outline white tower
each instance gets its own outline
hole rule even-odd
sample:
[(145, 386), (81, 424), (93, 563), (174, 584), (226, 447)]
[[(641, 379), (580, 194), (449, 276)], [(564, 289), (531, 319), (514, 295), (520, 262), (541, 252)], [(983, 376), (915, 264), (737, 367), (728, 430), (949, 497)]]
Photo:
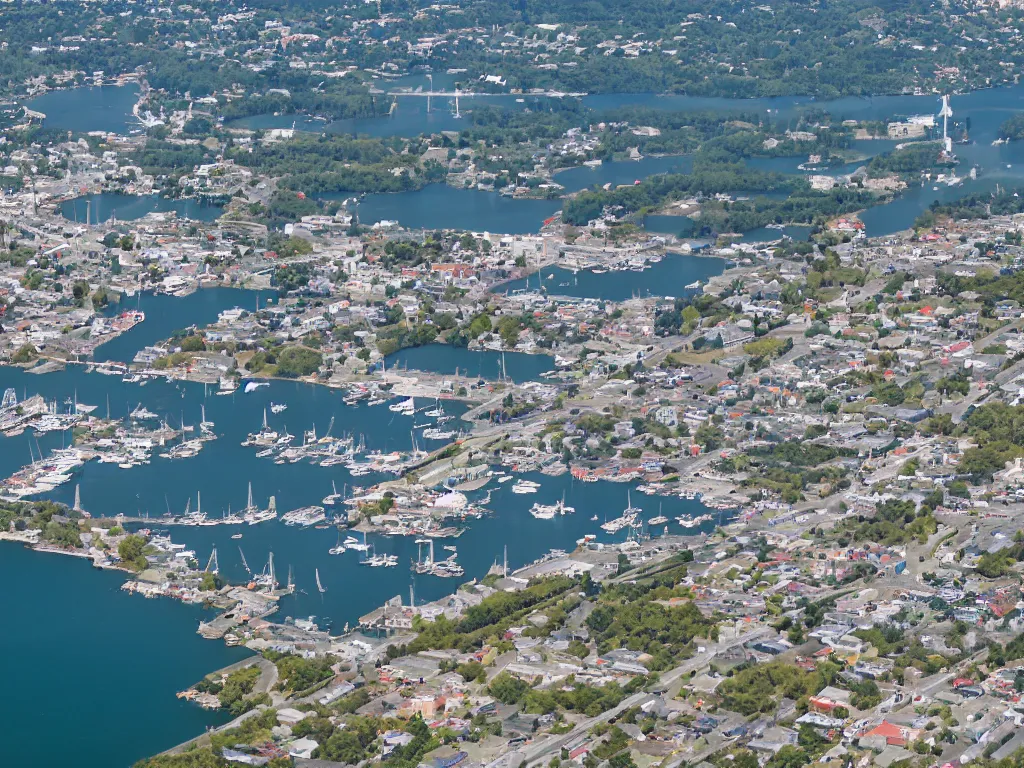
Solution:
[(943, 120), (943, 151), (948, 155), (952, 155), (952, 141), (948, 134), (948, 118), (953, 115), (949, 102), (949, 95), (943, 95), (941, 101), (942, 107), (939, 113)]

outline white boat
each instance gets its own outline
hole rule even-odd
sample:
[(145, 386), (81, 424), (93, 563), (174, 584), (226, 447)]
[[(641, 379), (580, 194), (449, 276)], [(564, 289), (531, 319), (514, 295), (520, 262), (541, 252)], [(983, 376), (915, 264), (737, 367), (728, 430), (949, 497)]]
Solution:
[(334, 506), (338, 501), (342, 500), (342, 495), (337, 492), (335, 483), (332, 480), (332, 493), (322, 499), (322, 504), (326, 506)]
[(575, 508), (565, 505), (564, 497), (553, 505), (543, 505), (536, 502), (530, 510), (531, 515), (539, 519), (553, 519), (556, 515), (575, 514)]
[(422, 435), (424, 439), (441, 440), (445, 440), (453, 438), (457, 433), (453, 430), (443, 430), (435, 428), (424, 429)]
[(627, 506), (620, 517), (613, 519), (602, 524), (601, 528), (607, 532), (614, 533), (628, 526), (632, 525), (636, 522), (638, 514), (642, 511), (640, 508), (632, 506), (628, 490), (627, 492)]
[(325, 510), (320, 506), (307, 506), (285, 513), (281, 519), (287, 525), (295, 525), (310, 526), (323, 521), (326, 519)]
[(364, 532), (362, 542), (360, 542), (352, 536), (348, 536), (343, 543), (346, 548), (358, 551), (367, 552), (371, 547), (371, 545), (367, 544), (365, 538), (365, 534)]
[(133, 420), (153, 420), (159, 418), (157, 414), (150, 411), (142, 405), (140, 403), (130, 414), (130, 418)]
[(243, 538), (243, 534), (239, 533), (235, 533), (237, 534), (234, 534), (229, 538), (234, 539), (239, 539)]
[(319, 575), (318, 569), (315, 569), (316, 580), (317, 588), (322, 595), (326, 590), (322, 585), (320, 580)]
[(275, 403), (271, 402), (269, 407), (272, 413), (277, 414), (281, 413), (288, 408), (287, 404), (283, 404)]
[(269, 386), (269, 382), (262, 382), (250, 381), (246, 383), (243, 392), (246, 394), (253, 393), (257, 388)]
[(520, 480), (512, 487), (512, 492), (518, 494), (531, 494), (536, 493), (540, 486), (538, 483), (526, 480)]
[(411, 415), (415, 412), (415, 403), (414, 398), (411, 397), (389, 406), (389, 411)]

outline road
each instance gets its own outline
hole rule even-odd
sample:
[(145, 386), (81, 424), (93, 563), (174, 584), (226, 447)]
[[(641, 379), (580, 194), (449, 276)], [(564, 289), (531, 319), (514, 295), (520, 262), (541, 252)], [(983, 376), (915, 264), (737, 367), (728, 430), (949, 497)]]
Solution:
[[(535, 744), (531, 744), (519, 750), (508, 760), (507, 765), (533, 764), (539, 762), (546, 762), (553, 756), (559, 754), (562, 747), (584, 738), (596, 724), (609, 722), (631, 708), (656, 699), (655, 695), (642, 692), (629, 696), (615, 707), (595, 717), (588, 718), (581, 722), (570, 732)], [(766, 627), (745, 634), (738, 638), (719, 643), (711, 649), (697, 655), (669, 671), (660, 675), (660, 685), (664, 687), (670, 686), (682, 677), (707, 666), (719, 654), (763, 636), (770, 630)]]

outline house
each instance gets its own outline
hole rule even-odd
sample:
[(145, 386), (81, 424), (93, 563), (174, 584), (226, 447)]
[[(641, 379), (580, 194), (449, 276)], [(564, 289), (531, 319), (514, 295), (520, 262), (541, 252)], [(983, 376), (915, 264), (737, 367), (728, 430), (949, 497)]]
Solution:
[(317, 741), (307, 737), (303, 737), (296, 740), (288, 746), (288, 755), (294, 758), (308, 759), (312, 757), (313, 752), (317, 749), (319, 745)]
[(670, 428), (675, 428), (678, 424), (678, 414), (675, 406), (662, 406), (655, 410), (653, 416), (656, 422)]
[(861, 735), (861, 738), (884, 740), (885, 745), (903, 747), (921, 737), (922, 730), (898, 725), (883, 720), (879, 725)]

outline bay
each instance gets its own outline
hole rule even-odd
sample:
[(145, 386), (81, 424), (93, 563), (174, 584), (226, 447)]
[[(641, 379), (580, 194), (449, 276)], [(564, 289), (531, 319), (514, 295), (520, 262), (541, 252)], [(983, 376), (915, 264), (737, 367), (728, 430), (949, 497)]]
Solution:
[[(513, 199), (496, 193), (471, 189), (459, 189), (439, 183), (428, 185), (418, 190), (408, 192), (368, 194), (361, 198), (357, 208), (360, 224), (369, 225), (383, 220), (396, 221), (409, 229), (452, 229), (509, 234), (538, 233), (544, 221), (562, 208), (562, 200)], [(323, 199), (341, 199), (347, 195), (324, 195)]]
[(726, 267), (723, 259), (668, 252), (659, 262), (642, 271), (611, 271), (599, 274), (587, 269), (574, 274), (572, 270), (560, 267), (543, 267), (540, 273), (503, 284), (496, 289), (501, 293), (538, 288), (540, 283), (549, 295), (616, 301), (622, 301), (635, 296), (683, 296), (688, 285), (698, 280), (705, 282), (711, 277), (721, 274)]
[(27, 102), (26, 106), (31, 110), (46, 114), (44, 125), (49, 128), (58, 128), (81, 133), (95, 131), (111, 132), (123, 135), (128, 133), (134, 122), (132, 111), (140, 92), (139, 86), (133, 84), (125, 86), (85, 86), (48, 92)]
[[(122, 573), (96, 571), (79, 559), (30, 552), (12, 545), (0, 548), (0, 573), (9, 584), (32, 585), (15, 590), (7, 603), (21, 623), (18, 631), (5, 633), (0, 649), (19, 661), (8, 680), (19, 693), (0, 706), (0, 716), (20, 737), (7, 750), (15, 764), (33, 764), (55, 701), (75, 712), (60, 744), (47, 744), (48, 761), (95, 768), (121, 766), (190, 738), (224, 719), (172, 696), (208, 672), (244, 657), (246, 651), (203, 640), (194, 632), (202, 611), (167, 600), (146, 600), (119, 592)], [(73, 481), (47, 496), (69, 504), (79, 486), (83, 507), (95, 515), (157, 516), (169, 509), (179, 512), (202, 493), (202, 508), (212, 517), (245, 504), (248, 482), (259, 504), (275, 494), (281, 511), (316, 503), (333, 490), (377, 483), (383, 476), (352, 478), (344, 467), (325, 468), (305, 463), (276, 465), (239, 444), (248, 432), (256, 429), (273, 401), (289, 405), (283, 413), (267, 416), (274, 428), (296, 431), (316, 425), (318, 433), (362, 435), (369, 449), (404, 450), (412, 445), (413, 420), (378, 406), (345, 407), (337, 390), (279, 380), (248, 395), (215, 396), (197, 383), (154, 381), (144, 386), (72, 366), (61, 372), (36, 375), (18, 368), (0, 367), (0, 390), (12, 386), (20, 397), (37, 394), (60, 403), (71, 397), (123, 419), (139, 402), (174, 424), (198, 422), (201, 405), (220, 436), (193, 459), (169, 460), (154, 456), (151, 464), (124, 470), (110, 464), (88, 463)], [(258, 571), (272, 550), (281, 576), (291, 566), (299, 592), (283, 599), (276, 618), (310, 616), (336, 631), (393, 596), (414, 589), (418, 602), (444, 596), (461, 582), (412, 574), (408, 566), (418, 553), (414, 540), (369, 535), (376, 552), (399, 555), (400, 567), (372, 570), (359, 564), (358, 551), (332, 557), (327, 550), (339, 541), (336, 531), (292, 528), (276, 521), (257, 526), (174, 527), (171, 534), (205, 560), (216, 546), (223, 575), (237, 582), (248, 578), (241, 554)], [(569, 474), (556, 478), (533, 474), (542, 487), (536, 495), (515, 495), (510, 484), (493, 484), (492, 515), (471, 522), (462, 537), (435, 546), (455, 546), (467, 578), (479, 578), (508, 551), (509, 566), (523, 565), (555, 546), (570, 550), (584, 533), (595, 533), (601, 541), (621, 540), (625, 532), (609, 535), (599, 529), (600, 520), (617, 516), (626, 503), (626, 487), (576, 483)], [(253, 292), (210, 288), (184, 298), (144, 295), (137, 299), (148, 319), (117, 341), (121, 348), (105, 348), (105, 359), (129, 359), (138, 348), (190, 323), (205, 324), (222, 310), (254, 300)], [(37, 437), (28, 431), (16, 437), (0, 437), (0, 471), (8, 474), (34, 456), (68, 443), (68, 433), (50, 433)], [(410, 366), (442, 372), (448, 366), (478, 358), (482, 375), (501, 358), (497, 354), (427, 348)], [(705, 511), (699, 502), (672, 497), (657, 501), (634, 494), (632, 502), (653, 514), (694, 516)], [(550, 503), (563, 497), (578, 513), (547, 522), (528, 514), (533, 502)], [(532, 377), (538, 372), (518, 366), (550, 365), (550, 357), (506, 355), (506, 365), (514, 376)], [(465, 406), (446, 401), (444, 410), (459, 417)], [(327, 592), (316, 592), (314, 578), (317, 568)], [(712, 522), (690, 531), (711, 530)]]
[(275, 292), (260, 292), (235, 288), (218, 287), (199, 289), (183, 297), (141, 291), (134, 296), (123, 296), (120, 303), (111, 303), (105, 310), (106, 315), (113, 315), (128, 310), (140, 310), (145, 313), (145, 320), (124, 333), (100, 346), (93, 355), (97, 362), (116, 361), (130, 363), (138, 351), (168, 338), (173, 334), (194, 324), (201, 328), (216, 321), (221, 311), (237, 307), (252, 310), (272, 296), (277, 297)]
[(446, 344), (431, 344), (418, 347), (407, 348), (388, 356), (385, 362), (389, 370), (395, 368), (426, 371), (446, 375), (453, 375), (458, 371), (464, 376), (474, 376), (487, 380), (500, 380), (503, 374), (516, 383), (535, 380), (542, 374), (555, 369), (551, 355), (514, 352), (475, 351)]
[[(195, 551), (204, 562), (215, 545), (222, 574), (233, 580), (243, 581), (248, 577), (239, 548), (250, 568), (259, 573), (273, 551), (276, 572), (283, 577), (291, 565), (298, 592), (282, 600), (278, 618), (314, 616), (337, 632), (397, 594), (407, 605), (411, 586), (418, 604), (443, 597), (465, 580), (482, 578), (493, 564), (502, 562), (506, 545), (510, 569), (522, 566), (556, 547), (570, 551), (584, 534), (596, 534), (600, 542), (624, 541), (626, 530), (609, 535), (600, 528), (600, 523), (618, 516), (628, 503), (626, 485), (575, 482), (569, 474), (553, 478), (533, 472), (521, 476), (543, 485), (537, 494), (513, 494), (510, 483), (499, 485), (492, 483), (491, 516), (469, 521), (466, 532), (457, 538), (434, 540), (435, 558), (442, 559), (452, 554), (441, 546), (454, 546), (466, 574), (460, 580), (413, 574), (410, 567), (418, 555), (418, 546), (412, 537), (392, 537), (371, 533), (366, 538), (376, 554), (398, 555), (399, 565), (393, 568), (371, 568), (360, 564), (363, 554), (351, 549), (337, 556), (327, 553), (338, 541), (338, 533), (331, 529), (301, 530), (275, 522), (258, 526), (242, 526), (243, 539), (234, 541), (229, 536), (240, 529), (227, 526), (174, 529), (173, 536)], [(649, 497), (633, 492), (630, 497), (633, 504), (642, 507), (644, 520), (657, 515), (694, 517), (707, 511), (699, 501), (668, 497)], [(575, 507), (576, 513), (543, 521), (528, 513), (533, 503), (552, 504), (564, 496), (566, 504)], [(717, 523), (717, 519), (686, 530), (673, 521), (667, 525), (671, 534), (709, 532)], [(317, 569), (326, 592), (319, 594), (314, 581)], [(470, 498), (480, 498), (482, 492), (469, 493)]]
[(638, 160), (607, 161), (596, 167), (585, 166), (557, 171), (553, 176), (553, 180), (564, 187), (566, 194), (610, 183), (613, 187), (625, 184), (631, 184), (655, 174), (666, 173), (687, 173), (692, 170), (693, 160), (691, 156), (648, 156)]
[(60, 213), (64, 218), (78, 222), (88, 222), (94, 224), (102, 223), (114, 219), (121, 221), (133, 221), (141, 218), (151, 212), (173, 212), (183, 218), (207, 222), (212, 221), (219, 217), (223, 210), (223, 206), (195, 199), (173, 199), (161, 197), (157, 195), (134, 195), (107, 192), (77, 197), (63, 202), (60, 206)]
[(135, 761), (171, 747), (230, 719), (227, 715), (209, 712), (173, 696), (209, 672), (245, 658), (251, 652), (203, 640), (195, 631), (204, 610), (166, 600), (143, 600), (120, 591), (123, 574), (95, 569), (84, 559), (33, 552), (15, 543), (0, 544), (0, 579), (5, 585), (4, 609), (9, 622), (0, 645), (5, 661), (5, 685), (9, 693), (0, 700), (0, 731), (6, 734), (3, 763), (10, 766), (66, 765), (78, 768), (126, 768)]

